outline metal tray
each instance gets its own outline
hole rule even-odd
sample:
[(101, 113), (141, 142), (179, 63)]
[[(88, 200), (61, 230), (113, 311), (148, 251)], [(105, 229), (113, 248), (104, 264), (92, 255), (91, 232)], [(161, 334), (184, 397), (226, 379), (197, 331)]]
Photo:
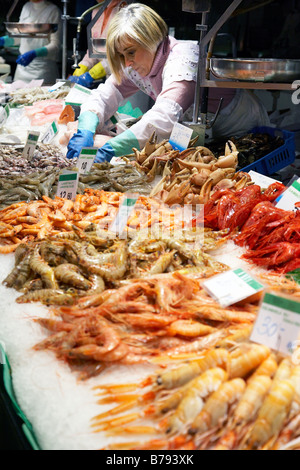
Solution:
[(103, 55), (103, 57), (106, 57), (106, 39), (98, 38), (93, 38), (92, 40), (92, 44), (93, 52), (96, 53)]
[(58, 28), (58, 24), (38, 23), (24, 23), (10, 22), (6, 22), (5, 25), (7, 30), (9, 34), (14, 35), (36, 36), (43, 35), (45, 36), (51, 33), (56, 32)]
[(291, 83), (295, 80), (300, 78), (300, 60), (288, 59), (230, 59), (212, 58), (210, 61), (210, 69), (212, 74), (216, 77), (222, 79), (228, 79), (240, 81), (255, 81), (268, 82)]

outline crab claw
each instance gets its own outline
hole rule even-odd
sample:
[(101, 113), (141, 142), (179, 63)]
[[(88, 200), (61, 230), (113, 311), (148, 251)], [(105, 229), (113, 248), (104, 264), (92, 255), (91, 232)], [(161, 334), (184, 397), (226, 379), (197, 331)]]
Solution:
[(232, 168), (217, 168), (216, 170), (211, 173), (209, 179), (213, 181), (213, 185), (215, 185), (225, 178), (231, 178), (234, 176), (235, 172), (236, 171)]
[(210, 193), (214, 184), (214, 182), (212, 178), (209, 178), (204, 184), (201, 189), (199, 196), (199, 199), (201, 204), (204, 204), (209, 201)]
[(154, 131), (150, 138), (145, 145), (144, 149), (143, 150), (146, 155), (147, 156), (151, 155), (155, 150), (156, 148), (157, 140), (157, 136), (155, 132), (156, 131)]
[(238, 156), (239, 152), (235, 151), (233, 151), (233, 152), (227, 155), (219, 157), (219, 158), (216, 163), (214, 163), (213, 169), (216, 168), (237, 168), (238, 164)]
[(183, 203), (185, 197), (190, 191), (190, 182), (188, 181), (184, 181), (184, 182), (177, 186), (172, 189), (164, 202), (168, 205), (179, 204)]
[(226, 142), (225, 149), (225, 156), (227, 156), (232, 153), (235, 152), (237, 152), (237, 148), (233, 142), (229, 140)]
[(235, 184), (235, 190), (239, 190), (242, 189), (246, 186), (247, 186), (254, 183), (250, 182), (247, 176), (243, 176), (242, 178), (238, 180)]

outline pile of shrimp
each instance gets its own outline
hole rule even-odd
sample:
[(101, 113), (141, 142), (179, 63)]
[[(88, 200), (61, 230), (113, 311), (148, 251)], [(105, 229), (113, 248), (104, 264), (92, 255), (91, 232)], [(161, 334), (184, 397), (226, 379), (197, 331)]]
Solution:
[[(33, 240), (40, 240), (52, 235), (57, 235), (62, 232), (67, 233), (73, 232), (73, 228), (84, 229), (94, 222), (98, 228), (107, 229), (113, 222), (117, 214), (120, 204), (123, 200), (124, 194), (120, 192), (109, 192), (87, 188), (82, 195), (78, 193), (74, 201), (57, 197), (52, 199), (44, 195), (41, 200), (17, 203), (0, 210), (0, 254), (13, 253), (20, 243), (26, 243)], [(175, 227), (176, 223), (174, 210), (155, 200), (144, 196), (140, 196), (133, 212), (127, 222), (127, 228), (133, 230), (146, 228), (156, 224), (160, 224)]]
[[(122, 192), (109, 192), (101, 190), (86, 188), (83, 194), (77, 194), (74, 201), (57, 197), (52, 199), (44, 194), (41, 200), (17, 203), (0, 210), (0, 254), (13, 253), (20, 244), (36, 240), (42, 240), (50, 236), (63, 237), (72, 239), (75, 235), (73, 230), (91, 230), (91, 225), (94, 224), (94, 231), (110, 230), (125, 196)], [(196, 227), (189, 227), (190, 221), (186, 222), (184, 212), (181, 207), (171, 207), (156, 199), (140, 195), (130, 215), (124, 228), (124, 233), (118, 233), (114, 230), (113, 237), (120, 236), (134, 239), (139, 231), (143, 231), (143, 240), (149, 239), (154, 240), (158, 236), (164, 240), (174, 238), (178, 238), (177, 234), (187, 227), (191, 228), (186, 241), (194, 243), (197, 235), (206, 232), (211, 234), (212, 245), (216, 248), (218, 241), (225, 237), (228, 231), (220, 231), (218, 236), (213, 235), (212, 230), (206, 229), (200, 224)], [(139, 241), (138, 245), (143, 245)], [(140, 247), (136, 247), (140, 252)]]
[[(20, 244), (17, 248), (15, 254), (15, 265), (13, 269), (4, 280), (2, 284), (9, 288), (13, 288), (22, 293), (21, 297), (16, 299), (17, 303), (41, 302), (47, 305), (68, 305), (72, 304), (77, 296), (93, 294), (101, 292), (105, 289), (103, 278), (86, 270), (84, 265), (79, 263), (74, 250), (67, 244), (55, 239), (47, 239), (40, 241), (35, 241)], [(117, 246), (114, 251), (111, 256), (116, 257)]]
[(105, 230), (101, 230), (93, 223), (84, 230), (80, 229), (74, 225), (72, 231), (58, 233), (40, 240), (34, 240), (19, 244), (15, 251), (15, 266), (3, 282), (6, 287), (15, 289), (24, 295), (16, 299), (18, 303), (41, 302), (47, 305), (66, 305), (75, 304), (77, 298), (86, 297), (89, 304), (98, 302), (98, 296), (103, 290), (118, 287), (118, 283), (123, 280), (138, 279), (166, 272), (179, 272), (199, 277), (207, 277), (228, 270), (228, 266), (215, 260), (207, 252), (226, 241), (226, 231), (216, 232), (209, 230), (204, 230), (201, 238), (202, 244), (195, 247), (195, 242), (200, 232), (192, 230), (182, 230), (175, 239), (163, 233), (157, 234), (157, 238), (148, 239), (140, 236), (132, 239), (121, 239), (112, 232)]
[(44, 349), (54, 351), (57, 357), (66, 361), (73, 367), (75, 360), (80, 361), (82, 367), (81, 378), (88, 378), (92, 375), (98, 374), (110, 364), (165, 363), (195, 354), (214, 346), (224, 339), (236, 334), (240, 337), (248, 337), (250, 328), (257, 314), (258, 305), (233, 306), (225, 310), (211, 299), (200, 286), (200, 280), (186, 276), (178, 272), (163, 274), (143, 279), (127, 281), (117, 289), (107, 289), (100, 293), (78, 299), (76, 304), (70, 306), (52, 307), (49, 319), (34, 319), (52, 333), (34, 348), (39, 350)]
[(298, 442), (300, 434), (300, 365), (290, 357), (283, 357), (274, 353), (266, 346), (252, 343), (246, 339), (240, 340), (236, 337), (234, 341), (225, 338), (215, 347), (203, 352), (202, 356), (165, 370), (161, 369), (140, 383), (94, 386), (96, 396), (100, 397), (99, 404), (115, 404), (114, 408), (93, 418), (91, 424), (93, 432), (102, 432), (117, 439), (121, 436), (124, 440), (107, 446), (105, 450), (119, 449), (126, 450), (168, 450), (172, 449), (189, 450), (279, 450), (292, 441)]
[[(16, 150), (7, 149), (8, 155), (1, 155), (1, 146), (0, 149), (0, 209), (23, 201), (27, 202), (41, 199), (43, 195), (54, 199), (57, 193), (58, 187), (58, 183), (62, 168), (67, 168), (71, 171), (77, 171), (76, 166), (76, 159), (71, 161), (65, 158), (54, 146), (44, 145), (45, 150), (37, 150), (30, 162), (26, 159), (22, 158), (22, 154)], [(149, 195), (151, 187), (147, 182), (147, 176), (131, 165), (112, 165), (108, 162), (102, 163), (95, 163), (87, 175), (79, 174), (77, 193), (82, 195), (86, 188), (91, 189), (104, 190), (110, 192), (118, 191), (124, 193), (137, 193), (141, 195)]]

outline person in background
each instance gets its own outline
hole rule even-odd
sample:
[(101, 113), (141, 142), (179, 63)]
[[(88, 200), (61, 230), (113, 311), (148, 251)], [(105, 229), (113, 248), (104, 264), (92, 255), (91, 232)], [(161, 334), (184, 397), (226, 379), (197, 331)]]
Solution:
[(20, 54), (16, 61), (17, 65), (14, 80), (22, 80), (26, 82), (37, 79), (44, 79), (45, 83), (50, 84), (54, 83), (59, 76), (58, 63), (59, 55), (61, 48), (61, 12), (59, 8), (48, 0), (31, 0), (26, 3), (22, 9), (19, 21), (21, 23), (37, 23), (58, 24), (57, 31), (44, 38), (29, 37), (27, 38), (17, 38), (6, 36), (0, 38), (0, 47), (10, 47), (18, 44)]
[(208, 102), (208, 120), (216, 113), (221, 96), (224, 101), (220, 112), (214, 124), (211, 129), (211, 137), (216, 140), (230, 138), (232, 135), (238, 138), (250, 132), (253, 128), (263, 126), (270, 126), (270, 120), (266, 109), (260, 99), (256, 96), (252, 90), (236, 89), (226, 89), (210, 88)]
[[(69, 78), (70, 81), (89, 88), (93, 86), (94, 82), (110, 75), (109, 65), (106, 59), (101, 59), (101, 61), (97, 58), (91, 58), (88, 50), (79, 65), (79, 66)], [(120, 8), (127, 5), (127, 1), (112, 0), (110, 4), (107, 6), (102, 14), (95, 24), (92, 30), (92, 35), (95, 40), (100, 38), (105, 39), (107, 34), (107, 30), (109, 26), (111, 18), (118, 12)], [(92, 11), (92, 18), (95, 17), (99, 10), (97, 9)], [(97, 0), (98, 4), (102, 2), (102, 0)]]

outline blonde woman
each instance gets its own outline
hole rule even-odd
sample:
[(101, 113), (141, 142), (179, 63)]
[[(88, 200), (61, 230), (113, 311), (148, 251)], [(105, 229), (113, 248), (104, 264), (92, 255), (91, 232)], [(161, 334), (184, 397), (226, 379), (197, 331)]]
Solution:
[(191, 41), (180, 41), (168, 36), (168, 28), (165, 22), (156, 12), (146, 5), (133, 3), (119, 10), (111, 21), (107, 34), (107, 57), (112, 75), (92, 93), (89, 99), (82, 106), (78, 122), (78, 131), (69, 141), (67, 157), (71, 158), (78, 157), (83, 147), (93, 147), (95, 134), (102, 134), (106, 124), (118, 109), (121, 102), (141, 90), (154, 100), (154, 104), (151, 109), (144, 114), (141, 119), (129, 129), (114, 137), (103, 136), (103, 146), (98, 150), (95, 162), (110, 161), (112, 157), (132, 153), (132, 148), (141, 149), (154, 131), (160, 140), (169, 137), (175, 123), (181, 119), (185, 111), (193, 104), (195, 89), (198, 59), (198, 45)]

